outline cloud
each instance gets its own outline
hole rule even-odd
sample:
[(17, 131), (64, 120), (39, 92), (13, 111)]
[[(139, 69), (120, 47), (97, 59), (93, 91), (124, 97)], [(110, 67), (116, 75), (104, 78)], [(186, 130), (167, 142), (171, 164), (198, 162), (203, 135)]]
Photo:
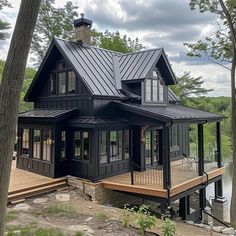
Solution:
[[(93, 20), (93, 27), (99, 31), (103, 31), (107, 29), (111, 31), (120, 31), (121, 34), (125, 34), (132, 38), (138, 37), (140, 42), (147, 48), (155, 48), (164, 47), (174, 71), (177, 75), (183, 74), (184, 71), (191, 71), (193, 76), (203, 76), (206, 86), (210, 88), (214, 88), (214, 92), (209, 93), (211, 96), (216, 95), (230, 95), (230, 91), (229, 74), (227, 70), (223, 69), (219, 66), (212, 64), (205, 58), (188, 57), (186, 47), (182, 44), (185, 42), (194, 42), (205, 37), (210, 32), (214, 31), (217, 18), (214, 14), (206, 13), (202, 14), (197, 11), (190, 11), (189, 0), (150, 0), (146, 1), (142, 0), (99, 0), (72, 0), (73, 3), (79, 6), (79, 12), (84, 12), (86, 18)], [(20, 2), (19, 0), (10, 0), (14, 8), (5, 8), (0, 14), (5, 19), (11, 23), (12, 27), (10, 33), (13, 30)], [(7, 50), (9, 45), (9, 40), (0, 41), (0, 58), (5, 59)], [(64, 6), (67, 0), (55, 0), (56, 6)]]

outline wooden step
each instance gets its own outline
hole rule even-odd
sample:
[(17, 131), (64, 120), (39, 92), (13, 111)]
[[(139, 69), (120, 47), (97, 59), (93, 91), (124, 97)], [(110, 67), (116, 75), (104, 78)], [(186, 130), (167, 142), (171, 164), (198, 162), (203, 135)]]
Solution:
[(29, 197), (36, 196), (40, 194), (51, 192), (51, 191), (66, 187), (67, 185), (65, 181), (64, 182), (60, 181), (62, 182), (52, 183), (44, 184), (44, 186), (36, 186), (33, 188), (31, 187), (27, 190), (17, 191), (17, 193), (10, 193), (8, 196), (8, 203), (10, 203), (12, 201), (14, 201)]

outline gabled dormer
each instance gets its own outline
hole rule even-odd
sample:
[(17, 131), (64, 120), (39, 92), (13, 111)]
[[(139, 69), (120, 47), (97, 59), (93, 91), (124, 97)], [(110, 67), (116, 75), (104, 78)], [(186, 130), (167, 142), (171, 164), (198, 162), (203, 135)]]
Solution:
[(166, 104), (168, 100), (168, 88), (165, 83), (165, 81), (162, 76), (159, 69), (156, 66), (148, 75), (146, 79), (142, 82), (142, 103), (145, 104)]

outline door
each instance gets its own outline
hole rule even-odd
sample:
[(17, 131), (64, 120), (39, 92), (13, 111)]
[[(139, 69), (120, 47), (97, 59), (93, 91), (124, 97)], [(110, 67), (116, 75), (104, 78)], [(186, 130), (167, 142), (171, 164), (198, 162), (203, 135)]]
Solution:
[(145, 166), (147, 167), (157, 165), (159, 164), (160, 156), (160, 138), (159, 130), (157, 129), (155, 130), (147, 130), (145, 134)]

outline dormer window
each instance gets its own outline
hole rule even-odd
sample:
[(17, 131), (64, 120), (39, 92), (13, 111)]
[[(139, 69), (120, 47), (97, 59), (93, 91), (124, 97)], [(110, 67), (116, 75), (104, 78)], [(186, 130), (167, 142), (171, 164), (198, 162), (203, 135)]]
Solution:
[(151, 76), (147, 79), (145, 80), (144, 85), (144, 92), (145, 102), (149, 103), (150, 102), (164, 102), (164, 83), (163, 79), (162, 79), (159, 71), (155, 69), (154, 69)]

